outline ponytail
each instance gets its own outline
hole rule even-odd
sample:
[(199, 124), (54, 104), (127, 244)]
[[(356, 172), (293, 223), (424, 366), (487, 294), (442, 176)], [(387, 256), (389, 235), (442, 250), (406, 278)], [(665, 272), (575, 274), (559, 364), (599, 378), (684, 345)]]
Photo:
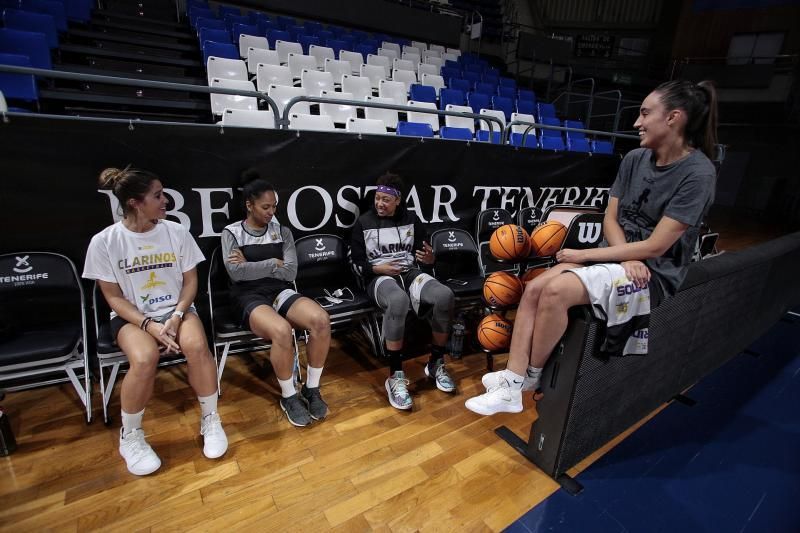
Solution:
[(681, 109), (686, 113), (687, 119), (685, 129), (685, 137), (690, 146), (699, 149), (708, 157), (713, 160), (716, 156), (718, 113), (717, 95), (713, 82), (706, 80), (695, 84), (691, 82), (682, 80), (674, 80), (660, 85), (653, 91), (659, 93), (661, 101), (667, 111)]

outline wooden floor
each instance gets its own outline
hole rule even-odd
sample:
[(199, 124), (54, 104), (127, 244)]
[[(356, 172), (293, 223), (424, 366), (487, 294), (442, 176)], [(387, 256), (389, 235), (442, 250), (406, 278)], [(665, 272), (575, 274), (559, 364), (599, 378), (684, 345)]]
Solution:
[[(158, 473), (142, 479), (129, 474), (117, 452), (119, 420), (118, 386), (110, 406), (115, 418), (110, 428), (103, 425), (96, 386), (94, 396), (96, 421), (87, 427), (74, 391), (66, 385), (9, 394), (4, 403), (20, 448), (10, 457), (0, 458), (0, 529), (5, 531), (176, 530), (321, 531), (399, 531), (430, 530), (463, 531), (500, 531), (559, 487), (492, 432), (503, 423), (525, 437), (537, 415), (532, 398), (526, 397), (524, 414), (482, 417), (465, 410), (463, 401), (481, 390), (480, 378), (486, 367), (482, 353), (449, 364), (459, 383), (459, 392), (451, 396), (438, 391), (423, 376), (424, 357), (405, 363), (415, 401), (413, 413), (399, 412), (388, 405), (384, 388), (386, 369), (372, 357), (358, 334), (336, 339), (323, 379), (323, 391), (332, 411), (331, 417), (308, 428), (291, 427), (278, 406), (278, 388), (263, 354), (231, 358), (225, 371), (220, 410), (231, 445), (225, 457), (214, 461), (203, 458), (198, 430), (199, 406), (185, 379), (184, 365), (159, 370), (155, 394), (145, 414), (145, 431), (164, 464)], [(723, 233), (720, 248), (729, 250), (775, 236), (768, 228), (745, 230), (740, 222), (722, 215), (711, 219), (712, 229)], [(623, 435), (568, 472), (575, 476), (621, 439)], [(732, 223), (736, 233), (725, 230)]]

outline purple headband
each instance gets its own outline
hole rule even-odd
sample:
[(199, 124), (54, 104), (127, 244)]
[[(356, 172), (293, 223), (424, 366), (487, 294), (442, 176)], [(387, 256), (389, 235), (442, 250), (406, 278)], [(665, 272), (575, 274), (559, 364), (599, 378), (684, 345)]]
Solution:
[(400, 191), (392, 187), (385, 185), (378, 185), (376, 191), (388, 194), (399, 198), (401, 196)]

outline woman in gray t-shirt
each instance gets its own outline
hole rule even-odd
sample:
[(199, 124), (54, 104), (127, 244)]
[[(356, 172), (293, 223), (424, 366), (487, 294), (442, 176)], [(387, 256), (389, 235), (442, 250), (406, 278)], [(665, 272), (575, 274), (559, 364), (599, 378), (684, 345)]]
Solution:
[(673, 294), (685, 275), (702, 220), (713, 201), (716, 171), (710, 160), (716, 145), (717, 106), (715, 90), (711, 82), (672, 81), (660, 85), (644, 99), (634, 127), (638, 130), (641, 148), (631, 151), (623, 160), (612, 188), (604, 220), (605, 247), (581, 250), (565, 249), (556, 254), (559, 264), (528, 283), (517, 311), (507, 369), (482, 376), (487, 393), (468, 399), (465, 407), (479, 414), (522, 411), (522, 390), (537, 390), (544, 365), (567, 327), (569, 308), (578, 305), (608, 306), (617, 292), (632, 294), (651, 287), (656, 294)]

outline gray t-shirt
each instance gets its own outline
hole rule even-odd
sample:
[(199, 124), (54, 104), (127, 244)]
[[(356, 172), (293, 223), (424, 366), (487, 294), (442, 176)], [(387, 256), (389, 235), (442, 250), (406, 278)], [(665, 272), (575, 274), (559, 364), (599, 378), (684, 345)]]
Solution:
[(666, 216), (690, 226), (682, 236), (662, 257), (645, 260), (646, 265), (657, 275), (668, 294), (674, 294), (684, 278), (698, 238), (700, 226), (714, 199), (716, 172), (714, 165), (700, 150), (695, 150), (682, 159), (665, 166), (656, 166), (651, 149), (639, 148), (628, 153), (622, 161), (615, 181), (610, 190), (610, 196), (618, 198), (618, 221), (625, 234), (626, 242), (643, 241), (649, 237), (662, 217)]

